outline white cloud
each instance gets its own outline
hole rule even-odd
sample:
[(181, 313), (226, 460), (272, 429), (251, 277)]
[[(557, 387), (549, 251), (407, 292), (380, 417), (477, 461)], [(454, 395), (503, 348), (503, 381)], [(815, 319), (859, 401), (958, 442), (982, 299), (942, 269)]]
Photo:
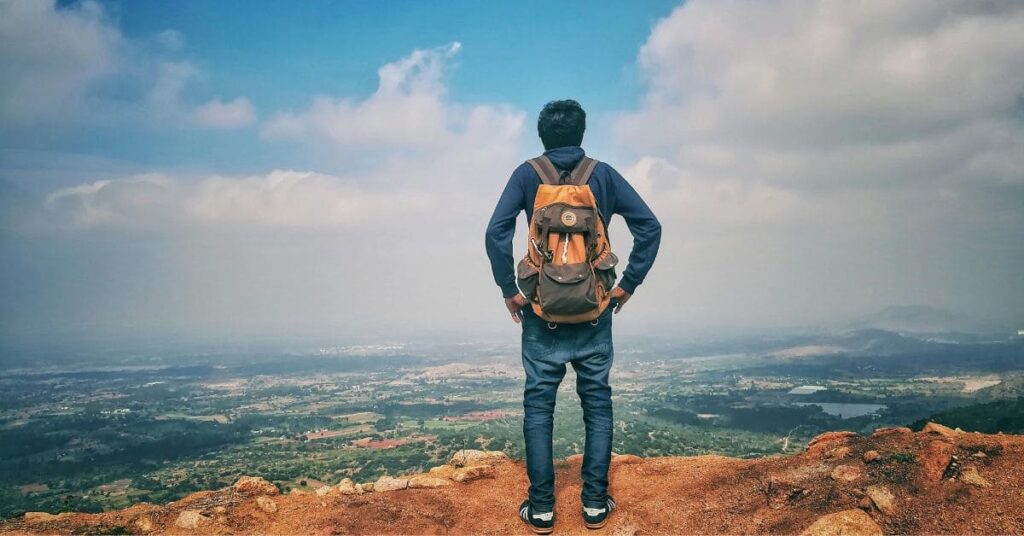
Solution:
[(445, 102), (446, 88), (443, 82), (443, 72), (447, 62), (460, 50), (461, 46), (458, 42), (427, 50), (416, 50), (406, 57), (378, 69), (379, 85), (375, 93), (365, 99), (337, 98), (322, 95), (314, 98), (307, 110), (299, 113), (280, 112), (263, 126), (262, 135), (269, 139), (291, 139), (324, 142), (340, 147), (363, 146), (427, 147), (448, 144), (457, 135), (458, 121), (464, 117), (464, 112), (454, 109)]
[(106, 228), (174, 232), (194, 227), (227, 226), (241, 228), (332, 228), (356, 226), (372, 220), (379, 225), (379, 215), (387, 223), (403, 223), (409, 218), (422, 217), (424, 211), (432, 207), (433, 199), (429, 193), (418, 191), (365, 188), (351, 180), (306, 171), (275, 170), (265, 175), (242, 177), (208, 176), (197, 179), (173, 178), (163, 174), (148, 174), (95, 182), (57, 190), (46, 197), (45, 206), (50, 222), (64, 229), (85, 229)]
[(223, 101), (219, 99), (211, 100), (197, 108), (195, 114), (196, 120), (199, 125), (210, 128), (225, 129), (234, 129), (252, 125), (256, 120), (255, 112), (251, 103), (246, 97), (240, 97), (230, 101)]
[(4, 75), (0, 87), (0, 116), (5, 121), (20, 123), (61, 120), (78, 111), (93, 84), (118, 71), (121, 61), (119, 50), (123, 40), (120, 32), (106, 21), (102, 7), (95, 2), (87, 1), (76, 6), (57, 9), (51, 0), (1, 0), (0, 5), (0, 72)]
[(179, 31), (172, 29), (166, 29), (157, 33), (155, 36), (156, 42), (169, 51), (178, 51), (185, 47), (185, 40), (183, 35)]
[(157, 74), (147, 96), (150, 105), (158, 111), (175, 111), (180, 105), (180, 96), (187, 84), (197, 73), (197, 69), (189, 61), (160, 61), (157, 66)]
[[(1018, 2), (907, 1), (825, 2), (798, 0), (718, 2), (695, 0), (685, 3), (656, 25), (638, 57), (650, 85), (639, 109), (621, 115), (614, 127), (619, 149), (637, 162), (629, 171), (665, 223), (662, 257), (652, 277), (688, 299), (680, 311), (677, 301), (656, 304), (663, 316), (723, 325), (812, 321), (903, 302), (918, 302), (982, 312), (1020, 311), (1024, 288), (1013, 274), (1023, 271), (1024, 249), (1012, 237), (1024, 234), (1024, 120), (1018, 115), (1024, 80), (1024, 6)], [(666, 267), (687, 277), (662, 278)]]

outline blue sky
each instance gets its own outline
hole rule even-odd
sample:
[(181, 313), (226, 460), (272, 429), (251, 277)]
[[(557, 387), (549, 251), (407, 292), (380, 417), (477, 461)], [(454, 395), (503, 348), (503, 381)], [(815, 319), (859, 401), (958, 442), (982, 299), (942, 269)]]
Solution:
[[(102, 3), (106, 18), (132, 45), (132, 55), (150, 55), (152, 60), (188, 62), (197, 71), (181, 92), (181, 100), (201, 103), (214, 98), (231, 99), (245, 95), (260, 118), (281, 110), (298, 110), (308, 105), (312, 95), (341, 95), (357, 98), (370, 95), (377, 87), (377, 68), (417, 50), (458, 42), (463, 45), (457, 57), (445, 68), (449, 98), (465, 104), (502, 102), (532, 113), (552, 98), (575, 97), (587, 107), (595, 125), (606, 123), (607, 114), (634, 106), (642, 94), (643, 79), (636, 65), (637, 53), (656, 22), (670, 12), (677, 2), (594, 2), (585, 7), (571, 2), (307, 2), (298, 10), (294, 4), (281, 2), (117, 1)], [(69, 151), (123, 160), (130, 165), (193, 169), (222, 172), (257, 172), (269, 167), (309, 167), (318, 161), (300, 149), (263, 144), (254, 131), (239, 131), (230, 136), (187, 129), (138, 128), (120, 123), (108, 126), (89, 124), (36, 138), (8, 138), (6, 147)], [(131, 99), (147, 89), (136, 77), (130, 75), (109, 79), (94, 90), (113, 99)], [(181, 38), (178, 47), (160, 47), (158, 36), (169, 30)], [(607, 143), (601, 129), (595, 128), (590, 144), (599, 147)], [(71, 1), (65, 9), (74, 9), (80, 4)]]
[[(495, 334), (515, 340), (482, 248), (482, 231), (511, 170), (541, 150), (534, 129), (538, 109), (549, 99), (575, 97), (589, 110), (585, 149), (621, 172), (647, 201), (665, 227), (658, 261), (617, 322), (623, 332), (672, 334), (844, 326), (890, 305), (922, 304), (964, 313), (1001, 329), (1024, 322), (1024, 117), (1024, 5), (1019, 2), (750, 0), (666, 2), (205, 2), (0, 0), (0, 255), (0, 337), (51, 338), (67, 333), (109, 338), (143, 334), (222, 337), (275, 336), (359, 337), (373, 341), (416, 333)], [(611, 215), (611, 243), (627, 257), (631, 238), (622, 219)]]

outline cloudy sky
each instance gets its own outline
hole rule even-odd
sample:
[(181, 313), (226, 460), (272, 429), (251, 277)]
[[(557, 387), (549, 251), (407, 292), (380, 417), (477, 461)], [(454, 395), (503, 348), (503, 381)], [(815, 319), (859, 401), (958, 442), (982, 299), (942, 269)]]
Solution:
[[(621, 331), (677, 334), (841, 324), (893, 304), (925, 304), (1011, 324), (1024, 322), (1024, 4), (1014, 1), (729, 1), (568, 3), (374, 2), (270, 3), (0, 0), (0, 338), (33, 340), (87, 336), (318, 337), (371, 340), (430, 334), (516, 337), (485, 259), (482, 230), (512, 168), (542, 150), (535, 134), (536, 113), (546, 100), (573, 97), (588, 109), (587, 151), (620, 170), (647, 199), (665, 226), (660, 256), (650, 276), (618, 319)], [(617, 217), (611, 221), (613, 245), (626, 256), (630, 235)]]

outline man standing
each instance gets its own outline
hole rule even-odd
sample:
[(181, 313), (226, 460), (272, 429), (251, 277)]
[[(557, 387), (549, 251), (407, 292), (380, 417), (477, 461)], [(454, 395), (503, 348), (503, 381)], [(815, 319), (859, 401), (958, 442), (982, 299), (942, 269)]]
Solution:
[[(563, 324), (548, 322), (536, 315), (517, 286), (512, 243), (517, 217), (522, 210), (531, 221), (535, 197), (542, 180), (534, 166), (524, 163), (513, 172), (497, 204), (486, 231), (486, 247), (495, 281), (501, 289), (506, 306), (514, 322), (522, 324), (522, 360), (526, 375), (524, 395), (524, 434), (528, 476), (530, 481), (529, 498), (521, 505), (519, 515), (538, 534), (551, 533), (554, 525), (554, 473), (552, 455), (553, 414), (558, 387), (566, 371), (565, 364), (571, 363), (577, 375), (577, 392), (581, 399), (586, 431), (582, 476), (583, 519), (588, 528), (603, 528), (609, 514), (617, 505), (607, 494), (613, 424), (609, 373), (613, 358), (611, 312), (619, 313), (648, 273), (655, 259), (660, 243), (661, 227), (656, 217), (629, 183), (611, 166), (599, 161), (593, 169), (588, 182), (606, 229), (610, 216), (620, 214), (634, 237), (627, 269), (611, 294), (611, 304), (595, 321), (576, 324)], [(538, 117), (538, 132), (545, 149), (544, 155), (562, 173), (573, 170), (585, 155), (581, 145), (585, 129), (585, 112), (575, 100), (561, 100), (546, 104)]]

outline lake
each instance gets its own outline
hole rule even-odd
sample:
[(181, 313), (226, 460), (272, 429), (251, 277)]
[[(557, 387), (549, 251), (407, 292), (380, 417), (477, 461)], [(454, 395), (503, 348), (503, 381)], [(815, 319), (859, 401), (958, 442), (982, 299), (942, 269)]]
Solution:
[(809, 406), (814, 405), (822, 407), (823, 411), (828, 414), (838, 416), (843, 419), (872, 414), (886, 408), (886, 405), (861, 403), (820, 403), (822, 402), (806, 403), (803, 402), (794, 404), (800, 406)]

